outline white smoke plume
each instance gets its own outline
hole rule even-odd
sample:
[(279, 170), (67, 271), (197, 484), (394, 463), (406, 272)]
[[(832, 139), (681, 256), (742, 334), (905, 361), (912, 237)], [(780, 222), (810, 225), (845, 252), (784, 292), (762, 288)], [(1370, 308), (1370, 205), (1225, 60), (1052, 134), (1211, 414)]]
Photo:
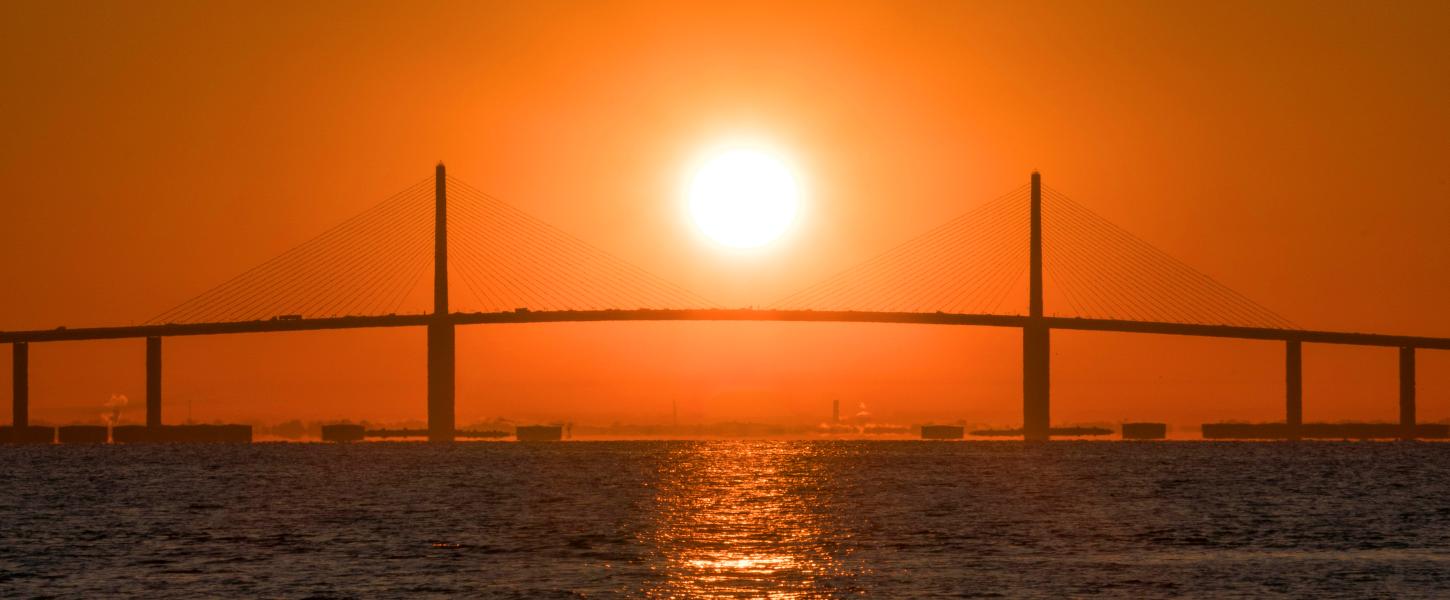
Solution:
[(854, 415), (854, 419), (863, 423), (868, 421), (871, 419), (872, 415), (867, 409), (865, 402), (859, 402), (859, 411)]
[(101, 415), (101, 416), (107, 426), (114, 426), (119, 423), (122, 410), (128, 404), (129, 400), (125, 394), (113, 393), (108, 401), (103, 405), (109, 410)]

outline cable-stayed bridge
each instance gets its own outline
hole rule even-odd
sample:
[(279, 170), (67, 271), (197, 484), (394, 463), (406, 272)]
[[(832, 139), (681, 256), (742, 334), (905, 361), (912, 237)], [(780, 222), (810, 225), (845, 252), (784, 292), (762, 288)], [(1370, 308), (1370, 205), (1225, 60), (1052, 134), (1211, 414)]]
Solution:
[[(13, 426), (29, 424), (29, 343), (138, 337), (146, 339), (147, 426), (161, 426), (161, 341), (176, 336), (385, 327), (427, 327), (427, 409), (430, 441), (455, 439), (455, 328), (463, 325), (589, 321), (757, 321), (858, 322), (1009, 327), (1023, 330), (1023, 429), (1026, 440), (1046, 440), (1050, 433), (1050, 345), (1052, 329), (1162, 334), (1284, 341), (1286, 390), (1285, 423), (1292, 438), (1302, 425), (1302, 343), (1318, 343), (1392, 347), (1400, 350), (1400, 430), (1407, 439), (1415, 433), (1415, 354), (1418, 349), (1450, 350), (1450, 338), (1307, 330), (1176, 259), (1031, 176), (1030, 183), (855, 266), (760, 309), (727, 309), (586, 243), (446, 174), (441, 163), (431, 179), (420, 181), (316, 237), (135, 326), (0, 331), (0, 342), (13, 344)], [(1025, 296), (1025, 310), (1009, 311)], [(1062, 311), (1046, 312), (1048, 300)]]

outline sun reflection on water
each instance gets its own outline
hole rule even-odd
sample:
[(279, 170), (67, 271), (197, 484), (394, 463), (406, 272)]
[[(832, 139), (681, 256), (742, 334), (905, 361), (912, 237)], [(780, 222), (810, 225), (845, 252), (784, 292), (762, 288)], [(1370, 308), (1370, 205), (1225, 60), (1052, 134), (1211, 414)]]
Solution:
[(850, 592), (851, 571), (843, 559), (850, 553), (841, 534), (830, 483), (831, 449), (815, 445), (756, 443), (732, 444), (682, 444), (674, 448), (661, 471), (655, 505), (655, 528), (646, 535), (646, 543), (654, 548), (656, 566), (664, 573), (651, 597), (747, 597), (808, 598)]

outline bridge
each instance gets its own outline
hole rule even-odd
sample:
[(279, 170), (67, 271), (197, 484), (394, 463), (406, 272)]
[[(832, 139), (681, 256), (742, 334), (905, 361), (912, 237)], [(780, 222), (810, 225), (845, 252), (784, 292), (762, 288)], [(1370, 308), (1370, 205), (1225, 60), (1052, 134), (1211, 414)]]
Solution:
[[(440, 162), (434, 174), (326, 232), (137, 326), (0, 331), (0, 342), (13, 345), (12, 425), (29, 425), (29, 343), (131, 338), (146, 340), (146, 425), (161, 427), (162, 339), (183, 336), (392, 327), (426, 327), (428, 439), (439, 443), (455, 439), (455, 328), (468, 325), (604, 321), (775, 321), (987, 326), (1021, 329), (1023, 336), (1023, 433), (1027, 441), (1050, 438), (1050, 347), (1052, 330), (1098, 331), (1280, 341), (1285, 347), (1285, 424), (1292, 439), (1302, 427), (1302, 343), (1398, 348), (1400, 436), (1412, 439), (1416, 432), (1415, 357), (1419, 349), (1450, 350), (1450, 338), (1306, 330), (1129, 233), (1064, 194), (1044, 186), (1037, 172), (1029, 183), (875, 257), (760, 309), (726, 309), (596, 248), (450, 176)], [(432, 266), (431, 310), (399, 313)], [(450, 310), (450, 272), (457, 275), (478, 311)], [(1022, 286), (1025, 273), (1026, 314), (1006, 314), (1001, 308)], [(1071, 316), (1045, 312), (1048, 278)]]

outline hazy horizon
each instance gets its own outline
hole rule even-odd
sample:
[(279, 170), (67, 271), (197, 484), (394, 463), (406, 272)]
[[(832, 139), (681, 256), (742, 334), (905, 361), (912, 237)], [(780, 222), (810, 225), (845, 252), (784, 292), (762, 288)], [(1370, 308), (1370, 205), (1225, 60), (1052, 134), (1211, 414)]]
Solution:
[[(1137, 236), (1305, 328), (1450, 336), (1450, 304), (1446, 156), (1450, 156), (1450, 51), (1440, 35), (1450, 18), (1443, 3), (1322, 7), (1315, 3), (1176, 5), (849, 3), (702, 7), (663, 3), (619, 5), (425, 5), (356, 7), (157, 4), (122, 9), (20, 2), (4, 9), (1, 72), (11, 133), (1, 148), (0, 260), (0, 330), (138, 324), (316, 235), (432, 173), (434, 165), (559, 229), (723, 306), (765, 306), (1026, 184), (1029, 172)], [(1008, 423), (1020, 418), (1020, 334), (1008, 329), (859, 324), (604, 323), (460, 327), (458, 337), (458, 414), (461, 421), (508, 413), (524, 419), (641, 420), (678, 398), (713, 419), (802, 419), (832, 396), (901, 422), (937, 418)], [(248, 420), (348, 418), (395, 421), (424, 417), (424, 335), (420, 329), (166, 338), (164, 419)], [(1284, 351), (1280, 343), (1058, 331), (1053, 334), (1053, 422), (1282, 420)], [(721, 248), (690, 225), (683, 187), (690, 170), (711, 148), (735, 139), (758, 139), (787, 158), (805, 191), (798, 219), (780, 239), (756, 251)], [(47, 421), (102, 405), (114, 394), (144, 397), (143, 342), (36, 343), (31, 349), (31, 417)], [(1396, 351), (1308, 344), (1305, 348), (1305, 420), (1394, 420), (1396, 413)], [(1419, 355), (1419, 415), (1426, 422), (1450, 418), (1450, 355), (1426, 350)], [(1046, 313), (1074, 314), (1049, 268)], [(1026, 313), (1026, 291), (1006, 295), (1002, 313)], [(455, 280), (452, 304), (465, 311), (473, 299)], [(426, 274), (410, 307), (427, 309)]]

